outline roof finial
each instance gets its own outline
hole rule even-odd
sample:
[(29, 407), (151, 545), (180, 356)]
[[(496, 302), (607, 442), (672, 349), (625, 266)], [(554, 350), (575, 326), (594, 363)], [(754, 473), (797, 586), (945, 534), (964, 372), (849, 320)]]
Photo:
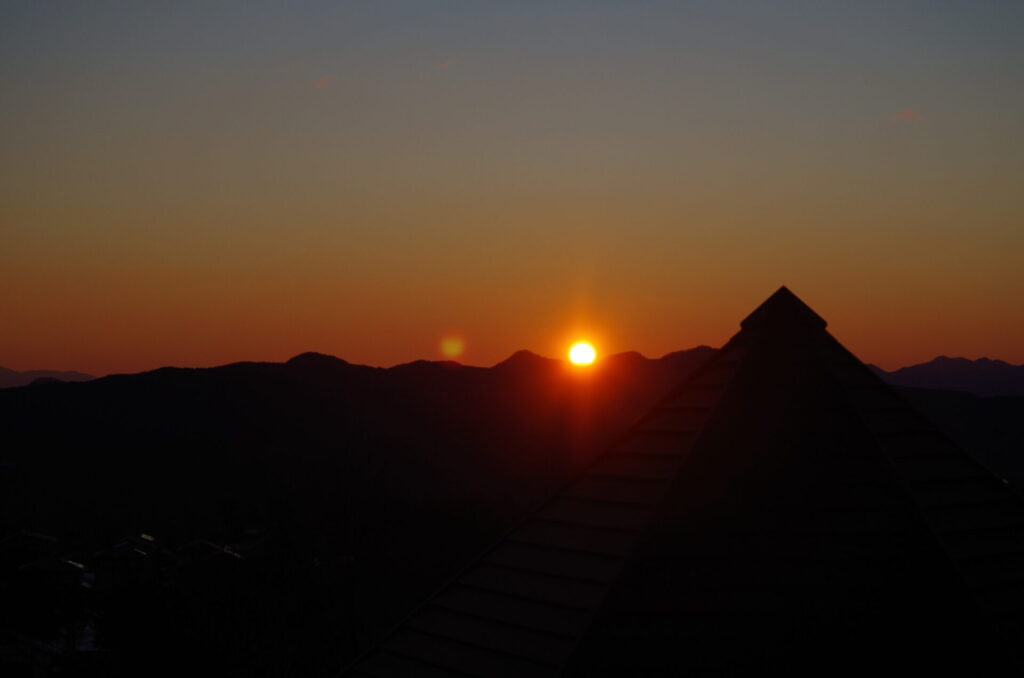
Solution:
[(784, 285), (783, 285), (741, 322), (741, 327), (745, 329), (756, 327), (762, 327), (770, 324), (774, 326), (812, 326), (824, 328), (828, 323), (816, 313)]

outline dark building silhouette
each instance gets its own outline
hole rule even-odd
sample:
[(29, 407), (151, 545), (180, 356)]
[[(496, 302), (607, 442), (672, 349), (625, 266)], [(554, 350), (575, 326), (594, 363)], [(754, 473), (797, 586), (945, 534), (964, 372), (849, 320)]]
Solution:
[(607, 453), (428, 600), (349, 670), (353, 676), (582, 676), (908, 673), (923, 675), (961, 671), (980, 676), (1020, 671), (1021, 611), (1024, 600), (1024, 503), (1004, 482), (947, 439), (826, 331), (826, 322), (783, 287), (747, 317), (729, 343), (627, 432)]

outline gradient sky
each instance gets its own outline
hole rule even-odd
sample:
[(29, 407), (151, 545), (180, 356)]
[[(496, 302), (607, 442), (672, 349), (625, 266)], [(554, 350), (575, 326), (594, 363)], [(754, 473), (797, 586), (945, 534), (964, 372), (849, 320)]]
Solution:
[(451, 334), (465, 339), (464, 363), (492, 365), (520, 347), (559, 356), (576, 336), (591, 336), (603, 353), (633, 349), (652, 356), (702, 343), (719, 345), (738, 329), (738, 320), (783, 283), (829, 320), (832, 332), (861, 358), (891, 368), (946, 354), (1024, 361), (1024, 2), (924, 1), (428, 2), (23, 2), (0, 1), (0, 365), (16, 369), (77, 369), (97, 374), (251, 360), (282, 360), (309, 349), (379, 366), (440, 356), (440, 341)]

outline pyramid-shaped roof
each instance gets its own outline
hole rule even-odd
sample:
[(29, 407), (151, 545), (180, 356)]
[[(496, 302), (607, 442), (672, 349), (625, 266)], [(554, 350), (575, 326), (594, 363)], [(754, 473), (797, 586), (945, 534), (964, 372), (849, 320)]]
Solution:
[(1020, 669), (1021, 612), (1024, 607), (1024, 504), (1013, 490), (948, 439), (828, 333), (825, 321), (783, 286), (741, 323), (741, 329), (718, 353), (632, 427), (610, 450), (417, 610), (351, 670), (352, 675), (382, 676), (730, 675), (771, 672), (828, 674), (886, 670), (970, 670), (976, 674)]

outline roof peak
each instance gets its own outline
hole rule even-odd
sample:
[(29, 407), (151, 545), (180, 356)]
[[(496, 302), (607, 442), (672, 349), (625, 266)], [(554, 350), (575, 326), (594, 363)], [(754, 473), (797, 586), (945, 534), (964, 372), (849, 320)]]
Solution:
[(761, 328), (771, 326), (775, 327), (796, 326), (810, 326), (823, 328), (827, 327), (827, 322), (784, 285), (763, 302), (740, 323), (743, 329)]

